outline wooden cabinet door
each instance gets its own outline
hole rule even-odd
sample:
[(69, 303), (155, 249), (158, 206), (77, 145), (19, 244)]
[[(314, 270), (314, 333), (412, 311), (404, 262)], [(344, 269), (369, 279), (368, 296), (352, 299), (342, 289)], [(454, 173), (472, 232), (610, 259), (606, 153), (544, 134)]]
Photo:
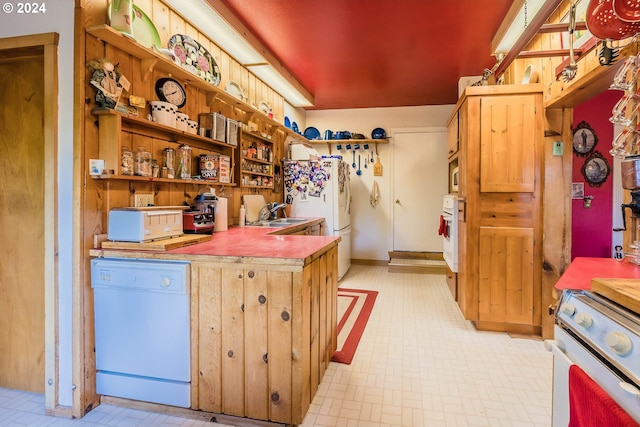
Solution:
[(534, 192), (536, 156), (536, 145), (539, 139), (538, 134), (538, 121), (536, 117), (536, 102), (535, 95), (488, 96), (481, 99), (480, 134), (481, 141), (480, 154), (480, 192)]
[(534, 251), (533, 228), (481, 227), (480, 231), (479, 264), (479, 321), (533, 325), (534, 289), (534, 276), (533, 267)]

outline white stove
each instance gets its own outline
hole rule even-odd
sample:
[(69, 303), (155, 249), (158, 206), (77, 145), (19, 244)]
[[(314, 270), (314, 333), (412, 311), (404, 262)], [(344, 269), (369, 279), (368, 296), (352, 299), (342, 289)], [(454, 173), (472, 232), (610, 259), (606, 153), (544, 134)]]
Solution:
[(557, 306), (555, 317), (554, 340), (545, 342), (548, 349), (554, 353), (553, 426), (568, 426), (569, 416), (569, 390), (567, 378), (570, 365), (577, 365), (590, 377), (620, 406), (637, 422), (640, 422), (640, 316), (624, 307), (596, 293), (578, 290), (565, 290)]

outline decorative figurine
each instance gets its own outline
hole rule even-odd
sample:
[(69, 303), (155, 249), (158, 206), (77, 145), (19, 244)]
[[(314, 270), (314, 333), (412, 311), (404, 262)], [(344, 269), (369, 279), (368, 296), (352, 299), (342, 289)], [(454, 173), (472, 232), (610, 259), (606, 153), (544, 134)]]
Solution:
[(129, 86), (129, 82), (116, 68), (110, 61), (103, 60), (91, 61), (87, 64), (93, 71), (90, 83), (98, 90), (96, 96), (96, 102), (100, 104), (103, 109), (114, 109), (117, 105), (123, 90), (128, 90)]

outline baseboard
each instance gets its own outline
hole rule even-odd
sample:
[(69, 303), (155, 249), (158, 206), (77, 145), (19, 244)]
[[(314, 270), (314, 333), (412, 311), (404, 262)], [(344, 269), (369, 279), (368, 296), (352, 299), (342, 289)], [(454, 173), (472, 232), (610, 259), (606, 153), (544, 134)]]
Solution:
[(362, 265), (377, 266), (387, 266), (389, 261), (379, 260), (357, 259), (351, 259), (351, 263), (354, 264)]
[(443, 256), (441, 252), (423, 252), (401, 251), (389, 251), (389, 259), (395, 258), (406, 259), (417, 259), (440, 260), (444, 260)]

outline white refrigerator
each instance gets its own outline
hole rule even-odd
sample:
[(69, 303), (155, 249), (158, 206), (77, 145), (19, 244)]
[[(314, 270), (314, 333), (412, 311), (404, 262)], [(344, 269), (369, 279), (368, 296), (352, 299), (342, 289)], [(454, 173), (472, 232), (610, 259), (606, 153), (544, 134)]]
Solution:
[(351, 233), (349, 165), (343, 161), (341, 156), (322, 157), (318, 160), (285, 160), (283, 166), (285, 202), (291, 205), (291, 217), (324, 217), (326, 221), (326, 235), (340, 236), (341, 240), (338, 246), (338, 279), (342, 278), (351, 266)]

